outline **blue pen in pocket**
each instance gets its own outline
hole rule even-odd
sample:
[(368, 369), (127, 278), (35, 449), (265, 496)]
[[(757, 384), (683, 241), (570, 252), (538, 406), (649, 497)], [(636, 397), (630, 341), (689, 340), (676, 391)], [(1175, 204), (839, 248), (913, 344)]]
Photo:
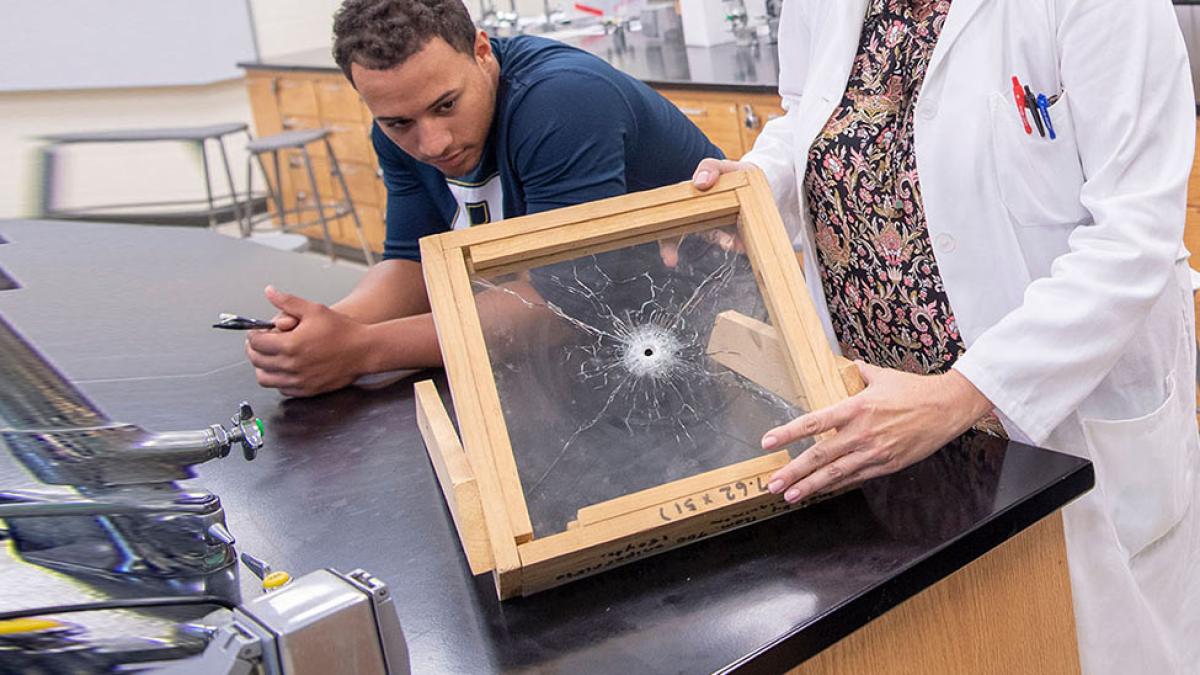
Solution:
[(1051, 140), (1056, 140), (1056, 134), (1051, 119), (1049, 111), (1049, 101), (1045, 94), (1038, 93), (1037, 98), (1037, 107), (1040, 112)]

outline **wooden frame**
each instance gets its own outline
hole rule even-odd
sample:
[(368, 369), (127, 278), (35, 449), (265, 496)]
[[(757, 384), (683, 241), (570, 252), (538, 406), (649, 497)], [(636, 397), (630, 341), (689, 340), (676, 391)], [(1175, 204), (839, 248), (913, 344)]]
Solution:
[(792, 507), (765, 488), (769, 476), (789, 460), (786, 451), (769, 454), (583, 508), (564, 531), (535, 539), (470, 283), (472, 273), (500, 274), (735, 223), (774, 326), (765, 325), (732, 312), (721, 316), (710, 340), (752, 342), (762, 357), (747, 363), (721, 362), (753, 381), (811, 409), (829, 406), (861, 387), (856, 370), (834, 355), (827, 341), (765, 179), (756, 171), (724, 175), (713, 189), (700, 193), (687, 183), (424, 238), (421, 247), (424, 275), (461, 434), (461, 445), (432, 383), (418, 383), (416, 393), (420, 427), (473, 573), (491, 570), (501, 599), (532, 593), (786, 511)]

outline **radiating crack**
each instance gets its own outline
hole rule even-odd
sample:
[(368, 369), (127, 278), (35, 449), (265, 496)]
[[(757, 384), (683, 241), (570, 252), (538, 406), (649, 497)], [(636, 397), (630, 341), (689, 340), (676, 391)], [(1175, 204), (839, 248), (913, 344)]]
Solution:
[(621, 275), (612, 270), (629, 265), (626, 251), (590, 256), (533, 271), (539, 282), (534, 284), (540, 296), (530, 291), (528, 285), (474, 278), (477, 291), (499, 293), (518, 300), (524, 307), (549, 313), (571, 327), (579, 338), (562, 346), (562, 364), (576, 364), (570, 377), (585, 389), (597, 393), (594, 413), (586, 413), (535, 480), (526, 483), (526, 497), (536, 494), (574, 448), (580, 436), (601, 423), (616, 424), (631, 436), (650, 426), (669, 432), (679, 446), (696, 447), (698, 429), (707, 437), (732, 438), (726, 429), (718, 429), (712, 421), (728, 403), (730, 384), (773, 411), (793, 411), (785, 400), (741, 378), (706, 355), (707, 340), (718, 310), (736, 309), (748, 314), (763, 313), (754, 277), (744, 256), (734, 252), (715, 252), (710, 248), (704, 252), (704, 265), (643, 271)]

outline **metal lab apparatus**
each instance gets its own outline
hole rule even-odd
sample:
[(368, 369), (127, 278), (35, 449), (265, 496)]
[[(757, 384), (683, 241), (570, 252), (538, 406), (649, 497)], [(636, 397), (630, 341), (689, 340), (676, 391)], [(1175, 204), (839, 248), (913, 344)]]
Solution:
[(193, 431), (156, 433), (108, 419), (0, 318), (0, 443), (42, 483), (54, 487), (0, 492), (0, 512), (15, 553), (26, 561), (73, 575), (146, 586), (148, 590), (176, 593), (210, 593), (237, 601), (236, 558), (219, 497), (203, 490), (182, 488), (176, 481), (194, 477), (193, 465), (228, 455), (233, 445), (240, 444), (247, 459), (252, 459), (262, 445), (262, 427), (247, 404), (242, 404), (227, 428), (219, 424)]
[(208, 647), (201, 656), (180, 661), (154, 672), (158, 675), (245, 675), (256, 670), (264, 675), (324, 675), (332, 673), (346, 673), (356, 675), (397, 675), (409, 672), (407, 648), (393, 601), (386, 585), (362, 569), (345, 575), (331, 568), (308, 574), (275, 591), (256, 598), (233, 610), (217, 612), (208, 617), (209, 626), (197, 626), (211, 636)]

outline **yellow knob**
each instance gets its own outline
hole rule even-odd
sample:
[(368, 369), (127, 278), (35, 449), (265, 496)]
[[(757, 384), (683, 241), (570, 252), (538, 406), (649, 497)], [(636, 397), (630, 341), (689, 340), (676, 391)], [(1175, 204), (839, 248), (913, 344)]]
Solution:
[(263, 579), (263, 588), (268, 591), (277, 589), (287, 584), (291, 578), (287, 572), (283, 571), (274, 571), (267, 575)]
[(0, 635), (14, 635), (38, 632), (63, 627), (63, 623), (53, 620), (34, 617), (29, 618), (22, 618), (0, 621)]

